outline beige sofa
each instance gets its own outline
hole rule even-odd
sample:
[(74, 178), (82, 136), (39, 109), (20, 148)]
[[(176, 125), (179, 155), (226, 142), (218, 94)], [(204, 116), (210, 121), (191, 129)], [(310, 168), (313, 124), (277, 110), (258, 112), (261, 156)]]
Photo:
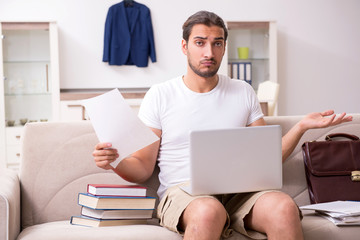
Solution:
[[(182, 239), (179, 235), (157, 225), (146, 225), (94, 228), (71, 225), (69, 221), (72, 215), (79, 215), (80, 208), (77, 204), (77, 193), (86, 191), (87, 183), (125, 183), (122, 179), (110, 171), (101, 170), (95, 166), (91, 155), (94, 146), (98, 141), (89, 121), (70, 123), (34, 123), (26, 125), (22, 139), (22, 162), (19, 176), (11, 170), (1, 170), (0, 179), (0, 240), (14, 239), (29, 240), (100, 239), (138, 239), (171, 240)], [(360, 136), (360, 115), (356, 115), (353, 122), (334, 127), (309, 131), (303, 137), (293, 153), (284, 164), (284, 185), (282, 190), (292, 196), (299, 205), (309, 204), (309, 200), (304, 173), (303, 161), (300, 146), (304, 141), (322, 139), (330, 132), (347, 132)], [(309, 211), (304, 213), (304, 218), (302, 222), (305, 239), (354, 239), (360, 236), (360, 227), (336, 227), (330, 222)], [(281, 124), (284, 134), (302, 117), (266, 117), (267, 124)], [(151, 179), (145, 184), (149, 189), (148, 194), (155, 196), (158, 183), (157, 176), (155, 172)], [(248, 239), (241, 235), (236, 233), (229, 239)]]

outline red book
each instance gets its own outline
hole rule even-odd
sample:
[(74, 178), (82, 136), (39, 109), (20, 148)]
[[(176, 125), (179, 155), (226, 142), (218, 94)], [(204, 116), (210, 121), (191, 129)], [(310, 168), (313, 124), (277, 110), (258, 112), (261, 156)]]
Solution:
[(88, 184), (87, 189), (88, 193), (93, 194), (91, 195), (106, 196), (122, 196), (141, 197), (145, 197), (146, 195), (146, 188), (139, 185), (126, 185), (106, 184)]

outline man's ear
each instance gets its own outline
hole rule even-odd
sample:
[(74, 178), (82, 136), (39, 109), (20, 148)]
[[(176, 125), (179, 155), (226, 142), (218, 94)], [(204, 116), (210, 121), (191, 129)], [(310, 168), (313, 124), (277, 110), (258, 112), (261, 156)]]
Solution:
[(187, 43), (183, 38), (181, 44), (181, 45), (183, 53), (186, 55), (187, 55), (187, 50), (188, 48)]

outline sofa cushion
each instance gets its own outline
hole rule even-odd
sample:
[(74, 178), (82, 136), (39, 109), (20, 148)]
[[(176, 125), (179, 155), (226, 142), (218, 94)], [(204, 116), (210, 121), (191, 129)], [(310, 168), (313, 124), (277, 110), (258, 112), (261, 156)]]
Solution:
[[(96, 240), (100, 239), (115, 240), (127, 239), (152, 240), (179, 240), (183, 238), (181, 236), (162, 227), (155, 225), (137, 225), (113, 227), (88, 227), (72, 225), (67, 221), (56, 221), (35, 225), (24, 229), (18, 237), (17, 240), (46, 240), (50, 239), (55, 240), (83, 240)], [(360, 232), (360, 227), (338, 227), (329, 221), (319, 216), (315, 215), (313, 211), (304, 211), (304, 218), (302, 222), (305, 240), (315, 240), (324, 239), (329, 240), (350, 239), (354, 239), (354, 236), (359, 236)], [(232, 237), (231, 237), (226, 240), (250, 240), (246, 237), (235, 232)]]
[[(17, 240), (60, 240), (96, 240), (100, 239), (115, 240), (122, 240), (126, 239), (137, 240), (181, 240), (182, 236), (158, 225), (156, 220), (152, 224), (144, 225), (134, 225), (110, 227), (88, 227), (75, 225), (71, 225), (69, 221), (56, 221), (35, 225), (27, 228), (22, 231), (18, 237)], [(232, 236), (225, 240), (249, 240), (251, 239), (236, 232), (234, 232)]]
[(115, 240), (125, 239), (140, 240), (148, 239), (151, 240), (160, 240), (162, 239), (167, 240), (171, 239), (172, 240), (182, 239), (179, 235), (164, 228), (156, 225), (133, 225), (127, 226), (105, 227), (88, 227), (72, 225), (67, 221), (55, 221), (36, 225), (29, 227), (23, 230), (18, 237), (17, 240), (58, 240), (98, 240), (98, 239)]

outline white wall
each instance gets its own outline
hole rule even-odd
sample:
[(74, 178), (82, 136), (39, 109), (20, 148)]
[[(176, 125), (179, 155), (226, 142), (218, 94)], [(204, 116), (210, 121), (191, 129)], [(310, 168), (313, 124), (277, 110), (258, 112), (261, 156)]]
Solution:
[(180, 50), (181, 32), (182, 24), (190, 14), (202, 9), (216, 12), (226, 21), (257, 20), (275, 20), (278, 24), (278, 81), (281, 85), (279, 102), (279, 115), (294, 115), (331, 108), (338, 112), (359, 112), (360, 102), (360, 0), (306, 0), (298, 1), (276, 0), (184, 0), (180, 1), (158, 0), (138, 0), (150, 8), (152, 16), (158, 62), (149, 64), (148, 68), (138, 68), (134, 66), (110, 66), (102, 62), (102, 53), (104, 24), (108, 8), (119, 1), (108, 0), (0, 0), (0, 21), (30, 21), (57, 20), (59, 29), (61, 88), (144, 88), (184, 73), (186, 61)]

